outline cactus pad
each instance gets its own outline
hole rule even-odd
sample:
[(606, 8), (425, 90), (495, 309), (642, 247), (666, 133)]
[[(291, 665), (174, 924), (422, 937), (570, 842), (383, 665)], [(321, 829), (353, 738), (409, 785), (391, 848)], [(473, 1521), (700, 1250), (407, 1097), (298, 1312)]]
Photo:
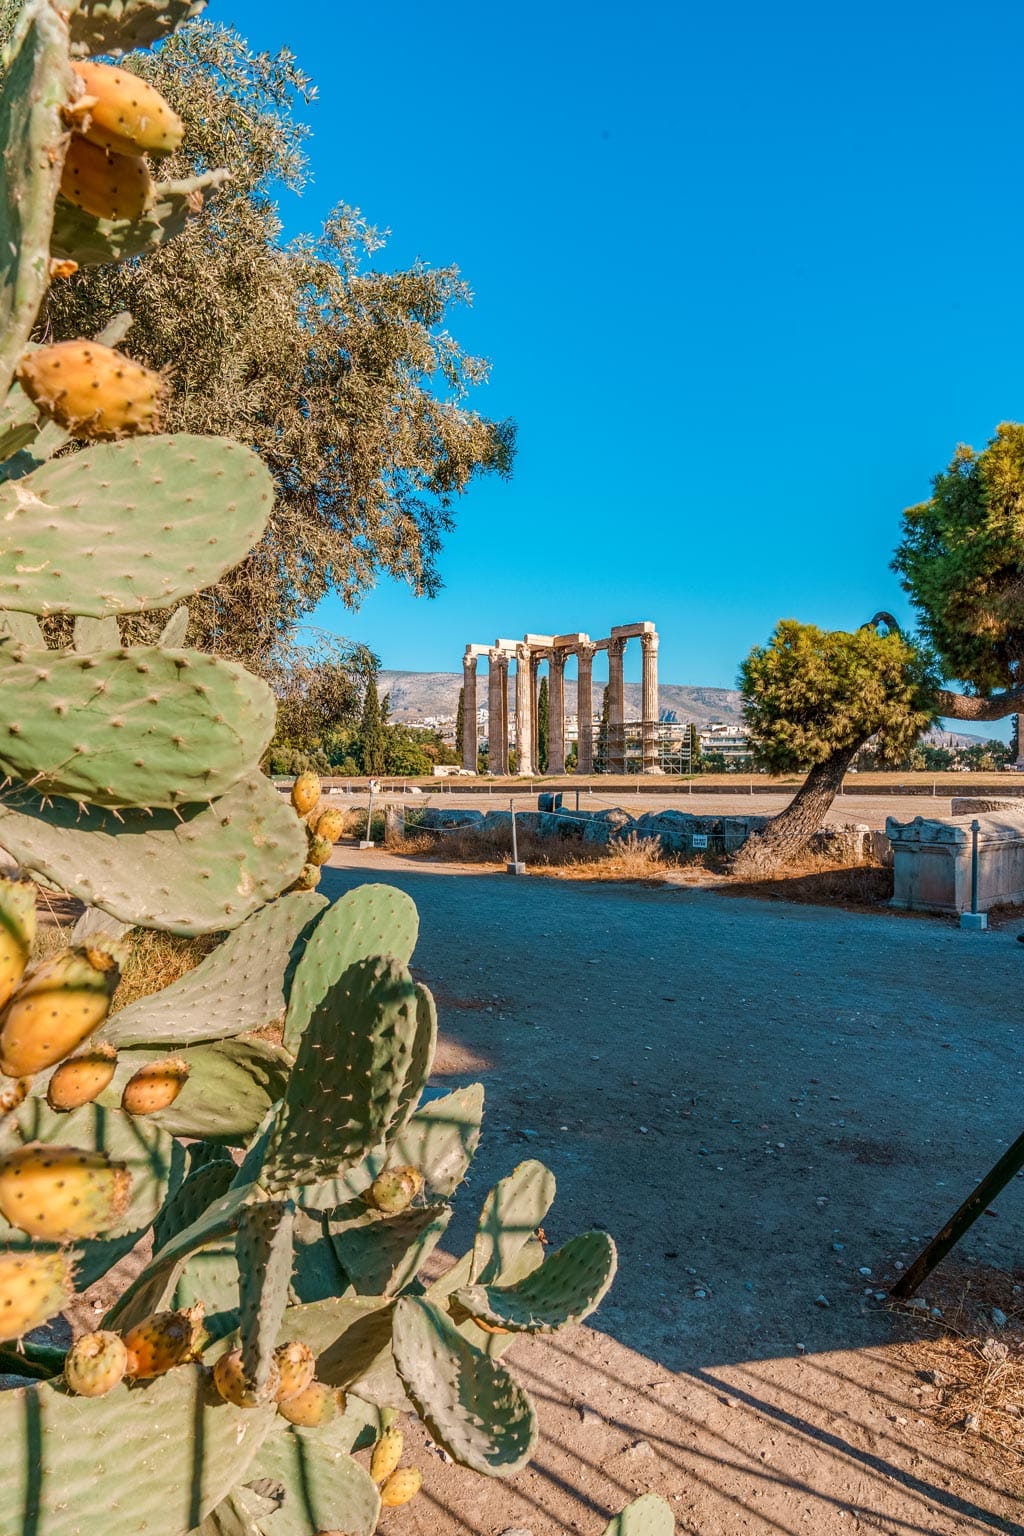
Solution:
[[(292, 1429), (266, 1437), (250, 1469), (247, 1482), (258, 1490), (267, 1485), (284, 1491), (280, 1507), (268, 1520), (265, 1528), (276, 1536), (309, 1536), (309, 1532), (344, 1532), (346, 1536), (373, 1536), (381, 1506), (377, 1489), (368, 1473), (337, 1445), (339, 1438), (344, 1443), (346, 1427), (336, 1420), (327, 1431)], [(251, 1498), (251, 1486), (242, 1489), (243, 1502)], [(334, 1433), (336, 1423), (342, 1431), (340, 1437)]]
[(463, 1338), (439, 1309), (423, 1299), (406, 1295), (396, 1303), (393, 1321), (393, 1348), (396, 1367), (408, 1394), (434, 1440), (458, 1462), (487, 1476), (507, 1476), (522, 1467), (531, 1455), (537, 1436), (536, 1418), (529, 1398), (499, 1362), (482, 1354)]
[[(149, 1122), (177, 1137), (201, 1137), (229, 1146), (244, 1146), (250, 1141), (271, 1108), (282, 1098), (288, 1080), (290, 1060), (282, 1048), (262, 1039), (239, 1038), (205, 1043), (184, 1048), (179, 1054), (188, 1068), (188, 1080), (173, 1103), (145, 1118)], [(101, 1097), (100, 1104), (115, 1104), (132, 1074), (145, 1064), (158, 1059), (160, 1053), (151, 1049), (125, 1049), (120, 1052), (117, 1072), (109, 1090)]]
[(313, 893), (295, 893), (268, 904), (248, 919), (194, 969), (167, 988), (136, 1001), (110, 1018), (96, 1037), (120, 1045), (186, 1044), (260, 1030), (280, 1019), (285, 1007), (283, 980), (291, 953), (302, 932), (326, 904), (324, 898)]
[(271, 1376), (279, 1328), (287, 1306), (293, 1259), (293, 1235), (295, 1208), (290, 1201), (252, 1203), (242, 1211), (236, 1238), (236, 1254), (239, 1273), (239, 1301), (242, 1365), (246, 1378), (258, 1390), (265, 1387)]
[(71, 6), (70, 33), (75, 56), (86, 57), (97, 54), (119, 54), (140, 48), (148, 47), (201, 13), (207, 0), (77, 0), (77, 4)]
[(455, 1292), (455, 1299), (476, 1320), (514, 1332), (552, 1332), (564, 1326), (581, 1322), (595, 1310), (611, 1285), (616, 1272), (617, 1258), (614, 1242), (604, 1231), (592, 1231), (572, 1239), (512, 1288), (478, 1283)]
[[(0, 1514), (0, 1536), (79, 1536), (83, 1509), (101, 1510), (104, 1536), (175, 1536), (192, 1529), (242, 1480), (266, 1433), (275, 1426), (273, 1409), (236, 1410), (213, 1396), (200, 1366), (185, 1365), (131, 1393), (124, 1384), (99, 1399), (78, 1398), (49, 1382), (0, 1394), (0, 1484), (5, 1489)], [(39, 1476), (41, 1445), (45, 1450), (46, 1477)], [(125, 1468), (132, 1467), (130, 1489), (125, 1482)]]
[(69, 65), (66, 23), (51, 0), (29, 0), (22, 10), (6, 57), (0, 101), (0, 222), (5, 233), (0, 245), (0, 398), (7, 396), (16, 364), (26, 345), (49, 280), (49, 234), (68, 136), (61, 113), (73, 95), (73, 79)]
[(491, 1284), (506, 1270), (531, 1234), (543, 1221), (555, 1198), (556, 1184), (554, 1177), (544, 1165), (535, 1160), (526, 1160), (493, 1187), (484, 1202), (473, 1246), (472, 1280), (483, 1285)]
[(263, 532), (271, 511), (274, 490), (267, 470), (252, 451), (229, 440), (181, 435), (94, 445), (72, 457), (53, 459), (22, 478), (0, 486), (0, 607), (39, 614), (74, 613), (94, 618), (165, 608), (210, 585), (241, 560)]
[(188, 935), (231, 929), (283, 889), (296, 875), (304, 859), (305, 839), (293, 813), (261, 773), (244, 778), (212, 806), (187, 806), (176, 812), (84, 811), (65, 799), (46, 802), (30, 790), (14, 792), (0, 801), (0, 846), (27, 869), (38, 872), (67, 892), (127, 923)]
[[(392, 959), (358, 960), (326, 992), (301, 1036), (297, 1059), (270, 1143), (261, 1181), (270, 1192), (331, 1177), (360, 1162), (382, 1141), (395, 1116), (410, 1063), (417, 1026), (416, 990), (408, 971)], [(305, 956), (298, 969), (296, 981), (305, 966)]]
[(633, 1501), (609, 1522), (602, 1536), (673, 1536), (676, 1528), (671, 1508), (662, 1497), (652, 1494), (646, 1494)]
[(373, 956), (391, 955), (402, 965), (409, 964), (418, 934), (418, 914), (414, 903), (404, 892), (386, 885), (369, 883), (349, 892), (326, 911), (310, 936), (294, 977), (283, 1043), (294, 1052), (312, 1014), (350, 965)]
[(432, 1100), (417, 1111), (389, 1145), (386, 1163), (389, 1168), (409, 1163), (423, 1174), (428, 1189), (440, 1195), (450, 1196), (462, 1181), (479, 1143), (483, 1113), (484, 1091), (480, 1084), (472, 1084)]
[(97, 805), (169, 808), (217, 798), (255, 767), (274, 730), (274, 699), (267, 685), (240, 666), (197, 651), (165, 651), (157, 647), (135, 647), (88, 655), (0, 646), (0, 679), (8, 724), (0, 744), (0, 771), (29, 782), (40, 794), (63, 796)]
[(363, 1219), (332, 1233), (331, 1242), (344, 1271), (358, 1294), (394, 1296), (410, 1284), (445, 1232), (452, 1213), (450, 1206), (439, 1204), (433, 1206), (413, 1208), (399, 1215), (381, 1218), (369, 1213)]

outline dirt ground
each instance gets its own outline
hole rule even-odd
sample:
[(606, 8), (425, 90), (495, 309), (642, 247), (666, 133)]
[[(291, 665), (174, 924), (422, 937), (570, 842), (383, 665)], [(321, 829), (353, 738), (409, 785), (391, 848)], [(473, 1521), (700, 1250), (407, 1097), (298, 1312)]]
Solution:
[[(679, 1531), (710, 1536), (750, 1533), (1023, 1533), (1018, 1463), (931, 1408), (927, 1347), (882, 1298), (889, 1282), (1020, 1130), (1021, 1074), (1016, 1008), (1024, 957), (1012, 931), (970, 935), (944, 924), (727, 897), (713, 890), (528, 880), (339, 849), (323, 883), (329, 896), (369, 878), (404, 886), (419, 904), (422, 931), (414, 963), (438, 996), (443, 1034), (435, 1081), (439, 1091), (480, 1078), (488, 1090), (484, 1138), (446, 1242), (451, 1254), (463, 1251), (485, 1190), (520, 1159), (538, 1156), (556, 1171), (560, 1194), (544, 1228), (555, 1246), (583, 1228), (605, 1224), (620, 1245), (620, 1276), (590, 1326), (515, 1344), (507, 1359), (537, 1400), (543, 1436), (531, 1468), (508, 1482), (485, 1482), (447, 1463), (417, 1435), (426, 1496), (381, 1521), (386, 1536), (599, 1533), (608, 1514), (640, 1491), (662, 1492), (674, 1505)], [(1024, 1186), (1016, 1181), (958, 1251), (959, 1274), (1009, 1271), (1020, 1257)], [(1000, 1337), (1017, 1339), (1011, 1317)]]

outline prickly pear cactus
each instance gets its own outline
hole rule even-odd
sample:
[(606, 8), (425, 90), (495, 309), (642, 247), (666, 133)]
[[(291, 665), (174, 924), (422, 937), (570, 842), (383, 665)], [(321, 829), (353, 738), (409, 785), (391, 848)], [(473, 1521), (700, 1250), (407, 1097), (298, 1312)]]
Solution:
[[(257, 767), (274, 722), (267, 691), (239, 667), (186, 649), (187, 602), (245, 556), (271, 515), (271, 478), (243, 446), (155, 432), (157, 382), (120, 355), (124, 318), (92, 341), (32, 351), (28, 337), (52, 267), (134, 257), (173, 237), (222, 178), (214, 169), (194, 183), (152, 183), (147, 160), (189, 127), (131, 88), (130, 71), (74, 62), (154, 43), (202, 8), (195, 0), (27, 0), (6, 65), (0, 104), (0, 312), (0, 672), (9, 723), (0, 748), (0, 846), (21, 865), (21, 879), (0, 882), (0, 1090), (0, 1365), (19, 1384), (0, 1395), (0, 1536), (75, 1536), (100, 1517), (106, 1536), (312, 1536), (328, 1530), (371, 1536), (381, 1513), (420, 1498), (421, 1472), (406, 1464), (397, 1414), (416, 1412), (449, 1455), (487, 1477), (510, 1474), (526, 1463), (537, 1437), (534, 1405), (498, 1357), (518, 1333), (549, 1333), (588, 1317), (615, 1276), (615, 1245), (603, 1231), (572, 1239), (547, 1260), (537, 1231), (555, 1196), (554, 1177), (538, 1162), (523, 1163), (486, 1196), (471, 1248), (432, 1284), (419, 1276), (446, 1231), (480, 1136), (483, 1094), (478, 1085), (427, 1097), (437, 1038), (435, 1001), (409, 972), (418, 919), (409, 897), (383, 886), (362, 886), (331, 906), (314, 890), (338, 830), (313, 780), (286, 804)], [(118, 985), (133, 926), (221, 937), (211, 954), (177, 984), (117, 1011)], [(14, 1348), (146, 1238), (153, 1254), (91, 1333), (70, 1351), (31, 1339)], [(34, 891), (26, 875), (87, 903), (66, 952), (33, 967)], [(155, 646), (123, 645), (118, 616), (177, 608)], [(667, 1536), (658, 1501), (640, 1500), (608, 1532)], [(39, 619), (73, 619), (73, 645), (48, 648)], [(106, 154), (137, 162), (132, 209), (122, 215), (121, 167)], [(114, 438), (69, 452), (73, 439)]]

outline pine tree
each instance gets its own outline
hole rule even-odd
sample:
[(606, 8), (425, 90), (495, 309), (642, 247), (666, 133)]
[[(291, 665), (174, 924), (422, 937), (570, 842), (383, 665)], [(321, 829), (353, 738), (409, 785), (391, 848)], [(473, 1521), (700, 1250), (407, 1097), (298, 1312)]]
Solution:
[(375, 677), (371, 676), (367, 683), (360, 729), (360, 746), (363, 774), (369, 777), (378, 777), (386, 771), (386, 737)]
[(463, 686), (459, 692), (455, 728), (455, 748), (461, 762), (464, 750), (465, 716), (465, 690)]
[(548, 771), (549, 761), (549, 689), (548, 678), (545, 676), (541, 678), (538, 695), (537, 714), (537, 747), (539, 772), (543, 774)]

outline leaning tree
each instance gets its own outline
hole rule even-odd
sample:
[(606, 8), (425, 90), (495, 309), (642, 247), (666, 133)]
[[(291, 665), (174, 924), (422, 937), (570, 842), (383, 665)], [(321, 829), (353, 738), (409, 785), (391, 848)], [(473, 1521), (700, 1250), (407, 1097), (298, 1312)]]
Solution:
[(960, 444), (946, 470), (935, 476), (931, 498), (903, 513), (903, 537), (892, 562), (918, 616), (919, 636), (902, 635), (889, 615), (879, 615), (860, 631), (829, 633), (791, 621), (780, 623), (767, 647), (755, 647), (741, 669), (740, 681), (748, 724), (758, 761), (777, 772), (807, 771), (807, 776), (790, 805), (744, 845), (734, 864), (737, 873), (758, 873), (777, 867), (797, 855), (820, 825), (856, 752), (877, 735), (883, 759), (897, 757), (938, 717), (977, 722), (997, 720), (1024, 710), (1024, 424), (1002, 423), (981, 453)]

